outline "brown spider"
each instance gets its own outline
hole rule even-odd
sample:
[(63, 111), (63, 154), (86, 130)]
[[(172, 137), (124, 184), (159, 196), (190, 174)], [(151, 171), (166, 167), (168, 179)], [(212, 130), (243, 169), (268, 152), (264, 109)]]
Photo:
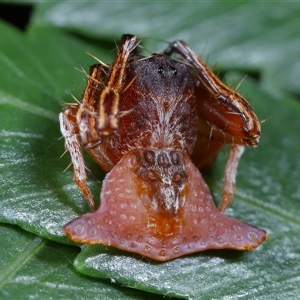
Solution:
[[(227, 217), (222, 213), (230, 203), (234, 195), (236, 170), (245, 145), (255, 147), (258, 143), (260, 135), (260, 123), (246, 100), (240, 95), (223, 84), (195, 53), (183, 41), (176, 41), (161, 53), (145, 57), (138, 54), (137, 49), (139, 42), (134, 35), (123, 35), (117, 56), (111, 67), (102, 63), (92, 66), (82, 98), (82, 102), (66, 107), (60, 115), (60, 124), (66, 147), (70, 154), (74, 168), (74, 179), (93, 211), (72, 221), (64, 226), (64, 231), (72, 240), (80, 243), (109, 245), (161, 261), (169, 260), (186, 254), (209, 249), (224, 249), (249, 250), (255, 248), (265, 240), (268, 235), (265, 231), (238, 220)], [(198, 169), (210, 168), (223, 143), (231, 144), (230, 151), (225, 171), (222, 201), (218, 209), (214, 205), (210, 192)], [(104, 180), (101, 193), (101, 203), (98, 209), (87, 185), (85, 164), (82, 154), (82, 147), (88, 152), (104, 171), (109, 172)], [(174, 53), (178, 58), (171, 58)]]

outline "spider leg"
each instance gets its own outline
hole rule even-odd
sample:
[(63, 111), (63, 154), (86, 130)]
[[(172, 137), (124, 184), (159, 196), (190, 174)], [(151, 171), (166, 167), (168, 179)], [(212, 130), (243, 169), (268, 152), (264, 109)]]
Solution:
[(236, 177), (238, 164), (241, 157), (244, 151), (245, 146), (237, 145), (232, 145), (230, 149), (230, 151), (228, 159), (226, 164), (224, 178), (223, 191), (222, 200), (219, 206), (219, 211), (224, 212), (224, 211), (228, 206), (231, 202), (234, 196), (235, 188)]
[(182, 56), (184, 62), (191, 66), (196, 71), (195, 80), (195, 94), (197, 99), (198, 127), (198, 139), (192, 157), (198, 167), (210, 167), (223, 143), (231, 144), (230, 154), (225, 168), (223, 194), (222, 201), (219, 208), (220, 211), (224, 211), (231, 202), (234, 195), (237, 167), (245, 146), (249, 146), (253, 147), (257, 146), (260, 136), (260, 122), (252, 109), (246, 99), (235, 91), (226, 86), (200, 58), (182, 41), (174, 41), (163, 53), (169, 56), (176, 53)]
[(60, 113), (59, 118), (60, 124), (60, 128), (65, 140), (65, 148), (69, 151), (74, 170), (74, 180), (78, 186), (80, 190), (86, 199), (91, 209), (95, 211), (97, 207), (94, 200), (92, 195), (88, 187), (86, 179), (86, 171), (84, 159), (82, 153), (82, 148), (80, 142), (80, 138), (78, 134), (78, 128), (75, 116), (78, 108), (74, 107), (68, 107)]
[(102, 135), (110, 135), (114, 133), (118, 128), (119, 124), (119, 110), (120, 94), (124, 87), (125, 79), (125, 71), (131, 54), (135, 49), (138, 45), (136, 37), (132, 35), (123, 35), (120, 48), (118, 50), (118, 54), (116, 58), (111, 67), (110, 72), (108, 75), (107, 81), (99, 99), (98, 125), (99, 133)]
[(246, 99), (235, 91), (226, 86), (200, 58), (182, 41), (174, 41), (163, 53), (169, 55), (176, 53), (180, 55), (196, 72), (196, 79), (195, 92), (198, 98), (197, 109), (199, 116), (208, 121), (215, 129), (219, 130), (223, 137), (225, 133), (225, 142), (230, 144), (233, 136), (234, 138), (234, 143), (253, 147), (257, 146), (260, 136), (260, 122), (252, 109)]

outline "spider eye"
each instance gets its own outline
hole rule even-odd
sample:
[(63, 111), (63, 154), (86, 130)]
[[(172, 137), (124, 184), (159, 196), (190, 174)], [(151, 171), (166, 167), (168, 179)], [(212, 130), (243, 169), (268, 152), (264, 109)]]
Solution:
[(160, 66), (158, 69), (158, 73), (161, 74), (164, 72), (163, 69), (164, 68)]

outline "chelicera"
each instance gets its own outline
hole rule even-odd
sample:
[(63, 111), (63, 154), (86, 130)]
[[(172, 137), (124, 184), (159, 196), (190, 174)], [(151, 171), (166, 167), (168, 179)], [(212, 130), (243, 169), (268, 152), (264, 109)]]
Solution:
[[(236, 170), (245, 146), (255, 147), (258, 143), (260, 135), (260, 122), (248, 103), (240, 94), (224, 85), (195, 53), (182, 40), (171, 43), (165, 51), (145, 57), (137, 51), (139, 41), (134, 35), (123, 35), (117, 55), (111, 66), (100, 63), (92, 66), (81, 101), (65, 108), (60, 115), (61, 131), (65, 139), (65, 145), (71, 156), (74, 169), (74, 179), (87, 201), (93, 212), (81, 216), (64, 226), (64, 231), (72, 240), (80, 243), (109, 245), (161, 261), (169, 260), (190, 253), (211, 249), (225, 249), (250, 250), (261, 244), (268, 237), (265, 231), (222, 214), (234, 196)], [(210, 168), (217, 154), (224, 143), (229, 143), (231, 147), (225, 171), (222, 201), (219, 208), (215, 206), (208, 188), (201, 175), (199, 170)], [(100, 208), (97, 207), (86, 181), (86, 168), (81, 149), (86, 150), (103, 170), (108, 172), (102, 187)]]

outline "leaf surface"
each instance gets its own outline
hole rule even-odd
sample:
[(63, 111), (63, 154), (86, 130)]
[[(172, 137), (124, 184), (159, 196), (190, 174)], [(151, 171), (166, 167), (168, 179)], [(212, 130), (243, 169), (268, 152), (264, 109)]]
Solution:
[(0, 237), (1, 241), (0, 248), (0, 266), (1, 270), (0, 279), (0, 299), (86, 299), (88, 294), (89, 299), (101, 299), (105, 300), (116, 299), (152, 299), (148, 294), (140, 291), (129, 289), (108, 281), (94, 279), (83, 275), (74, 269), (72, 262), (80, 249), (71, 246), (67, 246), (44, 239), (29, 233), (15, 226), (2, 224), (0, 227)]

